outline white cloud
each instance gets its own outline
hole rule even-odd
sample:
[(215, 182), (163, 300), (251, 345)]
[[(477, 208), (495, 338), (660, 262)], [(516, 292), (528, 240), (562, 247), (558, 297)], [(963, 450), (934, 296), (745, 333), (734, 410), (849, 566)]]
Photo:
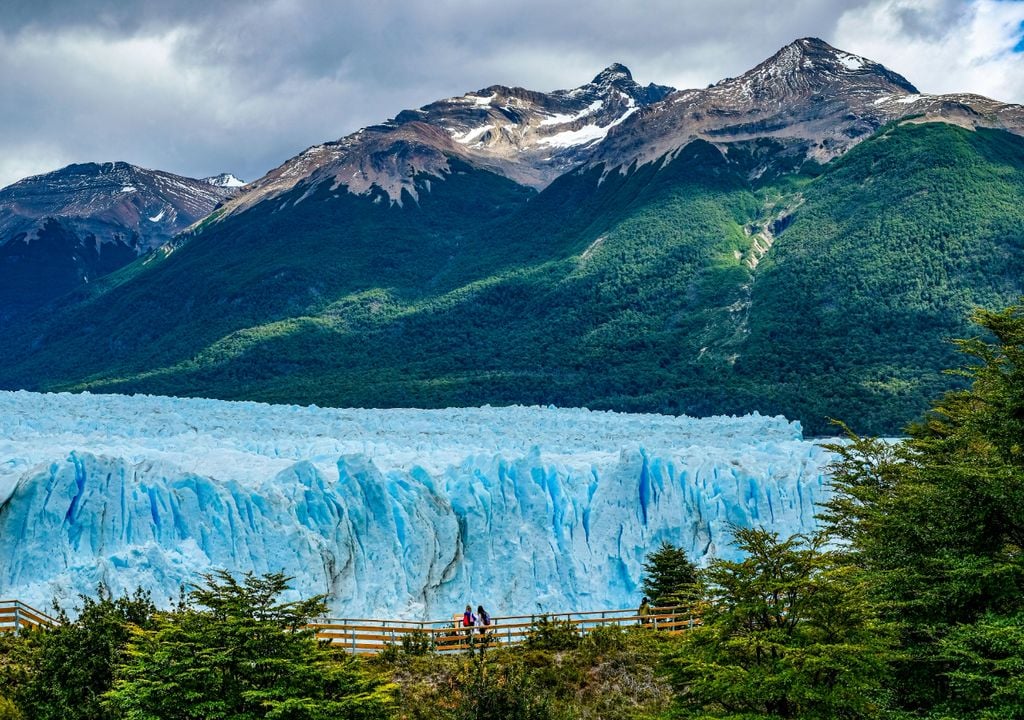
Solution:
[(1024, 22), (1024, 3), (993, 0), (978, 0), (958, 6), (951, 22), (950, 13), (941, 11), (950, 4), (935, 0), (881, 0), (844, 13), (837, 24), (835, 44), (876, 60), (905, 76), (923, 91), (932, 93), (973, 92), (1008, 102), (1024, 102), (1024, 53), (1013, 51), (1020, 39)]

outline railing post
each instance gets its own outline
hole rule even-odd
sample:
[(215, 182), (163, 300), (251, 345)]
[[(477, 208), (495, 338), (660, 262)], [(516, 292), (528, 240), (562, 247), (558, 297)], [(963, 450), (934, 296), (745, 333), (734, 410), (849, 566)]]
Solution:
[(20, 629), (20, 604), (16, 602), (14, 605), (14, 630), (17, 631)]
[(356, 639), (355, 630), (351, 628), (350, 632), (351, 636), (351, 651), (354, 656), (356, 653)]

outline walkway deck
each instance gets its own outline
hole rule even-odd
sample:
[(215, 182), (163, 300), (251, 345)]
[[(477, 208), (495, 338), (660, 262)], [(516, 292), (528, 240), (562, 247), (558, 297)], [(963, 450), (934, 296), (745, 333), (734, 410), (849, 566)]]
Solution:
[(638, 617), (636, 608), (627, 609), (494, 617), (486, 633), (480, 633), (480, 628), (467, 629), (459, 626), (461, 615), (448, 620), (429, 621), (425, 622), (370, 619), (323, 619), (311, 624), (316, 630), (318, 638), (337, 644), (354, 653), (377, 653), (390, 644), (401, 645), (404, 639), (416, 644), (427, 644), (438, 652), (451, 652), (464, 651), (485, 641), (489, 646), (502, 645), (513, 645), (525, 642), (534, 623), (545, 616), (548, 620), (571, 623), (581, 634), (602, 626), (635, 626), (646, 620), (645, 624), (653, 630), (675, 632), (686, 630), (699, 623), (699, 619), (689, 611), (676, 608), (656, 608), (645, 618)]
[[(679, 632), (699, 624), (699, 619), (689, 611), (673, 608), (656, 608), (645, 618), (638, 617), (636, 609), (626, 609), (494, 617), (486, 633), (479, 632), (480, 628), (463, 628), (459, 626), (461, 615), (446, 620), (426, 621), (387, 620), (360, 618), (322, 618), (310, 624), (319, 639), (329, 642), (353, 653), (372, 654), (382, 651), (389, 645), (401, 645), (403, 641), (418, 646), (426, 645), (438, 652), (453, 652), (464, 651), (484, 643), (490, 646), (524, 643), (532, 626), (541, 618), (571, 624), (582, 634), (601, 626), (627, 626), (644, 624), (654, 631)], [(24, 629), (36, 629), (54, 626), (59, 622), (46, 614), (16, 600), (0, 601), (0, 632)]]
[(0, 632), (18, 630), (24, 628), (32, 629), (42, 627), (48, 627), (58, 624), (57, 620), (44, 613), (16, 600), (0, 600)]

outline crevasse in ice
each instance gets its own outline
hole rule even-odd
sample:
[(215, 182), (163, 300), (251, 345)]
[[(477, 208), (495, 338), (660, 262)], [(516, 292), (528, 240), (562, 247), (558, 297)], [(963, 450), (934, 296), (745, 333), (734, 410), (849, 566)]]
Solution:
[(16, 598), (45, 609), (53, 598), (70, 609), (80, 593), (91, 594), (102, 581), (115, 593), (146, 587), (163, 606), (177, 598), (180, 588), (212, 570), (282, 572), (294, 578), (295, 595), (327, 594), (332, 615), (352, 617), (444, 618), (468, 604), (484, 604), (494, 615), (625, 607), (638, 603), (643, 559), (664, 539), (683, 546), (697, 562), (734, 555), (729, 526), (765, 526), (784, 535), (814, 529), (815, 504), (827, 497), (827, 451), (802, 438), (800, 424), (758, 415), (701, 419), (531, 407), (424, 410), (346, 410), (142, 396), (0, 392), (0, 598)]

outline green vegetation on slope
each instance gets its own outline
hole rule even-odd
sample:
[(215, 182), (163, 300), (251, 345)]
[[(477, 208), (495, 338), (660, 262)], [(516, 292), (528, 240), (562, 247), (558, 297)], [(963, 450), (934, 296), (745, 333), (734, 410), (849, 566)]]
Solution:
[(178, 394), (342, 406), (433, 406), (527, 403), (693, 414), (769, 412), (800, 419), (811, 433), (829, 432), (828, 417), (844, 417), (862, 431), (894, 433), (925, 408), (929, 398), (955, 381), (941, 374), (953, 351), (946, 338), (963, 333), (966, 309), (1005, 305), (1024, 289), (1024, 139), (1004, 133), (927, 124), (889, 127), (825, 168), (749, 180), (756, 163), (779, 149), (768, 142), (722, 151), (695, 141), (671, 160), (604, 174), (601, 168), (564, 175), (538, 196), (494, 175), (458, 165), (444, 180), (421, 178), (419, 198), (391, 207), (384, 196), (358, 197), (322, 189), (297, 203), (303, 190), (207, 227), (165, 259), (127, 269), (78, 303), (8, 333), (0, 347), (0, 387)]
[(801, 418), (843, 417), (855, 427), (881, 433), (896, 431), (926, 408), (928, 399), (951, 386), (942, 370), (957, 361), (950, 339), (967, 333), (966, 317), (975, 306), (998, 308), (1014, 301), (1024, 290), (1024, 139), (997, 131), (970, 132), (954, 126), (913, 124), (890, 128), (833, 163), (827, 172), (803, 189), (805, 202), (758, 269), (749, 318), (750, 334), (736, 368), (737, 375), (756, 378), (763, 389), (771, 389), (770, 411), (798, 412)]

